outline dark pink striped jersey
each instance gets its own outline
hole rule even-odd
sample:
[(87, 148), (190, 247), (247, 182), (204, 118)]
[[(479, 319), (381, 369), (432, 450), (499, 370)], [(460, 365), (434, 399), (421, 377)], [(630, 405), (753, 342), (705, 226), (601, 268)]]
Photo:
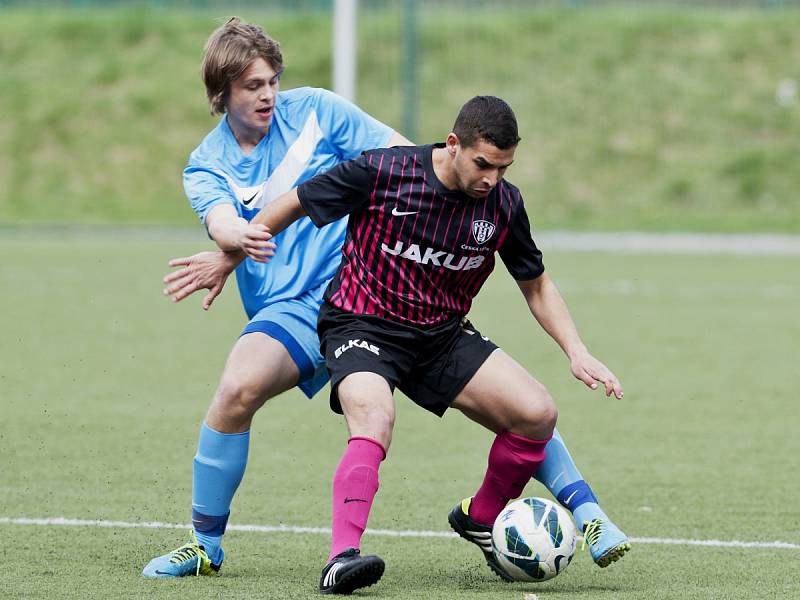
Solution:
[(531, 237), (529, 222), (519, 190), (503, 179), (486, 198), (476, 199), (445, 187), (433, 172), (432, 150), (444, 144), (432, 145), (372, 150), (353, 160), (341, 164), (299, 186), (298, 193), (302, 206), (316, 225), (320, 227), (349, 214), (348, 228), (342, 251), (342, 263), (324, 295), (327, 302), (343, 311), (361, 315), (372, 315), (406, 324), (427, 327), (467, 314), (475, 297), (494, 268), (494, 253), (498, 252), (511, 275), (517, 280), (533, 280), (544, 271), (541, 253)]

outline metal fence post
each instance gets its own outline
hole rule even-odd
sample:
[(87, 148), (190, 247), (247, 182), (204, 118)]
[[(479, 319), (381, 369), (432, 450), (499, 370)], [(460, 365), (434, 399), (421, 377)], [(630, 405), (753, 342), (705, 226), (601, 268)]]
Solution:
[(416, 0), (404, 0), (403, 53), (402, 82), (404, 100), (403, 109), (403, 129), (402, 134), (412, 141), (418, 144), (417, 135), (417, 81), (418, 73), (417, 69), (418, 51), (417, 15)]

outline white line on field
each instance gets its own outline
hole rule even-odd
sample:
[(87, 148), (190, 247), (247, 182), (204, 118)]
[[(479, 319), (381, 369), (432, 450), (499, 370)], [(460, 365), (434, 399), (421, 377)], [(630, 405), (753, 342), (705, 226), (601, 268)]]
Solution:
[(649, 233), (641, 232), (589, 233), (569, 231), (548, 231), (534, 234), (537, 244), (545, 250), (600, 251), (619, 253), (649, 253), (695, 255), (721, 254), (726, 255), (759, 256), (767, 255), (786, 256), (800, 256), (800, 235), (766, 234), (720, 234), (698, 233)]
[[(113, 528), (176, 529), (190, 529), (192, 525), (160, 522), (132, 522), (105, 520), (72, 519), (63, 517), (47, 518), (24, 518), (0, 517), (0, 524), (47, 526), (75, 526)], [(633, 537), (630, 542), (644, 544), (718, 547), (800, 549), (800, 544), (779, 541), (765, 542), (750, 542), (734, 540), (707, 540), (645, 537)], [(330, 528), (281, 525), (245, 525), (229, 524), (227, 530), (266, 533), (325, 534), (330, 534)], [(455, 533), (442, 531), (367, 529), (369, 535), (392, 537), (445, 538), (456, 537)]]

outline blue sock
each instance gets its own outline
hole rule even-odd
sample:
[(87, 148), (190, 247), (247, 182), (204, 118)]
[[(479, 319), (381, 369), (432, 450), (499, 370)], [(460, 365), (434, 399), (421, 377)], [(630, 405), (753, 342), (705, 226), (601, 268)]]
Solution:
[(232, 434), (217, 432), (203, 422), (198, 441), (198, 446), (193, 465), (192, 522), (198, 542), (203, 545), (211, 561), (219, 565), (222, 559), (221, 539), (224, 533), (230, 511), (231, 502), (245, 472), (249, 446), (249, 431)]
[(577, 468), (559, 433), (555, 430), (552, 438), (545, 449), (545, 460), (534, 475), (535, 479), (543, 483), (555, 498), (572, 513), (580, 530), (583, 530), (583, 523), (598, 518), (607, 520), (608, 518), (599, 506), (597, 500), (590, 487), (584, 480)]

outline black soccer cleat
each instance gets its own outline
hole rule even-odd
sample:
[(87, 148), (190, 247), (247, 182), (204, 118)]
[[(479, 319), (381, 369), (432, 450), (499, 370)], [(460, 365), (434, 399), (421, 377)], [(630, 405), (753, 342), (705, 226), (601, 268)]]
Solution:
[(460, 501), (450, 512), (448, 516), (448, 522), (453, 530), (464, 539), (477, 545), (483, 553), (487, 564), (494, 573), (504, 580), (509, 582), (514, 580), (503, 568), (498, 562), (494, 555), (492, 548), (492, 527), (475, 522), (469, 515), (469, 508), (472, 497)]
[(323, 569), (320, 580), (320, 593), (325, 594), (351, 594), (354, 590), (370, 586), (380, 580), (385, 568), (385, 562), (377, 555), (361, 556), (359, 550), (354, 548), (348, 548), (333, 558)]

